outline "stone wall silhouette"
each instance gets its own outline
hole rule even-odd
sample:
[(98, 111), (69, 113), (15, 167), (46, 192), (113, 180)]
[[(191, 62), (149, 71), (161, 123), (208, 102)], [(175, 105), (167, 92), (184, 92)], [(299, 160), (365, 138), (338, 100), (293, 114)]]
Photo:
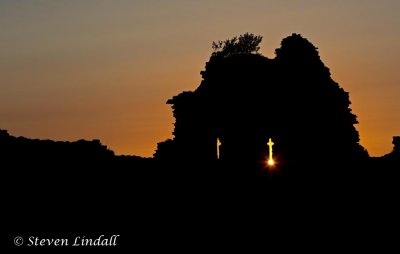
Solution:
[(276, 56), (273, 60), (258, 54), (232, 54), (227, 57), (213, 54), (202, 72), (202, 82), (194, 92), (184, 92), (167, 101), (172, 106), (175, 119), (174, 139), (159, 143), (154, 158), (164, 161), (184, 162), (190, 164), (209, 164), (217, 160), (217, 137), (221, 142), (219, 162), (227, 165), (244, 167), (249, 171), (253, 170), (257, 171), (265, 165), (268, 138), (272, 138), (275, 144), (274, 149), (275, 158), (280, 167), (290, 169), (306, 164), (316, 168), (322, 164), (336, 166), (344, 163), (349, 164), (369, 157), (366, 151), (359, 143), (359, 134), (355, 127), (358, 122), (355, 115), (351, 112), (349, 94), (332, 79), (329, 70), (320, 59), (317, 49), (308, 40), (296, 33), (282, 40), (281, 47), (275, 50)]

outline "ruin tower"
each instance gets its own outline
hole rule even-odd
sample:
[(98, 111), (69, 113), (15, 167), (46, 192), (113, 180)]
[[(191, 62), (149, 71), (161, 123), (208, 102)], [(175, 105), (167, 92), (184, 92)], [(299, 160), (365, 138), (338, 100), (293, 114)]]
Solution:
[(220, 160), (231, 166), (240, 166), (245, 170), (263, 167), (266, 158), (268, 138), (272, 138), (274, 142), (274, 152), (280, 166), (293, 169), (306, 163), (317, 168), (328, 164), (335, 166), (368, 157), (367, 151), (359, 144), (359, 136), (355, 126), (358, 122), (350, 107), (349, 94), (332, 79), (329, 70), (321, 61), (316, 47), (300, 35), (294, 34), (282, 40), (281, 47), (275, 50), (276, 56), (273, 60), (254, 52), (228, 54), (213, 54), (201, 74), (203, 79), (199, 87), (194, 92), (184, 92), (167, 101), (172, 105), (175, 119), (174, 139), (159, 144), (155, 158), (211, 163), (217, 159), (217, 139), (221, 140)]

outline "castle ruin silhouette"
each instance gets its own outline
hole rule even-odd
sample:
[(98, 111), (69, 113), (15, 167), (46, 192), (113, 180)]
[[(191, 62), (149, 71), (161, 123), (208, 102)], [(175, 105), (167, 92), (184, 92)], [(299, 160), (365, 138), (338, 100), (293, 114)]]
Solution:
[[(256, 173), (265, 168), (268, 151), (267, 142), (270, 137), (274, 142), (274, 153), (278, 168), (290, 170), (305, 165), (310, 169), (317, 168), (322, 165), (336, 167), (344, 163), (349, 164), (368, 158), (368, 153), (359, 143), (359, 134), (355, 127), (358, 122), (350, 107), (349, 94), (332, 79), (329, 69), (322, 62), (315, 46), (298, 34), (294, 34), (282, 40), (281, 47), (275, 50), (276, 58), (270, 59), (261, 55), (255, 47), (250, 50), (241, 50), (240, 39), (254, 37), (251, 33), (240, 37), (225, 41), (225, 48), (221, 48), (224, 43), (219, 42), (220, 47), (214, 52), (201, 73), (202, 79), (200, 86), (194, 91), (185, 91), (167, 101), (172, 106), (175, 119), (174, 138), (160, 143), (154, 156), (159, 161), (190, 165), (211, 165), (217, 161), (225, 166), (239, 168), (243, 171)], [(217, 148), (217, 139), (221, 141), (221, 146)], [(219, 149), (220, 158), (217, 158), (217, 149)], [(229, 50), (236, 46), (239, 50)]]

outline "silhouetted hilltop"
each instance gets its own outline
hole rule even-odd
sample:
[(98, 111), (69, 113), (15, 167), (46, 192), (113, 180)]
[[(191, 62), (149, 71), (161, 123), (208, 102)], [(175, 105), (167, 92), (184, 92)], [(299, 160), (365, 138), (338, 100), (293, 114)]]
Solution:
[(0, 153), (9, 159), (11, 158), (15, 159), (14, 163), (24, 163), (28, 160), (33, 162), (37, 161), (53, 163), (61, 164), (59, 163), (69, 164), (73, 161), (77, 161), (81, 163), (92, 161), (100, 161), (107, 160), (114, 157), (114, 152), (110, 150), (105, 146), (101, 144), (99, 140), (85, 141), (87, 140), (80, 140), (73, 142), (69, 142), (46, 140), (30, 139), (22, 137), (15, 137), (11, 136), (4, 130), (0, 130)]
[(31, 187), (37, 191), (43, 188), (47, 191), (51, 189), (55, 196), (57, 194), (63, 195), (67, 193), (91, 190), (92, 191), (96, 190), (102, 192), (104, 188), (113, 187), (114, 188), (127, 185), (128, 181), (132, 184), (137, 178), (149, 177), (150, 174), (154, 174), (154, 167), (152, 158), (142, 158), (138, 156), (115, 156), (114, 152), (109, 149), (98, 140), (86, 141), (88, 140), (80, 140), (73, 142), (32, 139), (10, 136), (6, 130), (0, 130), (0, 135), (1, 173), (8, 178), (8, 183), (17, 188), (22, 190)]
[[(153, 167), (152, 158), (144, 158), (137, 156), (116, 156), (113, 151), (96, 139), (91, 141), (83, 140), (73, 141), (75, 142), (32, 139), (21, 137), (10, 136), (6, 130), (0, 130), (0, 149), (2, 169), (6, 170), (7, 173), (14, 173), (22, 170), (28, 174), (46, 174), (50, 173), (54, 176), (61, 176), (64, 178), (73, 177), (74, 173), (83, 176), (88, 176), (94, 172), (107, 172), (114, 171), (114, 173), (124, 169), (128, 170), (123, 174), (143, 174), (143, 170)], [(34, 175), (32, 179), (36, 178)]]

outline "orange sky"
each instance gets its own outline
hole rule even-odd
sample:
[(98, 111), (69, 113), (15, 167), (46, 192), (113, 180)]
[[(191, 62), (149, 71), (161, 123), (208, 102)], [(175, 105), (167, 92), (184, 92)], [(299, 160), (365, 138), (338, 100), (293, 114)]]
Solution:
[(170, 107), (165, 104), (166, 100), (184, 90), (194, 90), (199, 84), (201, 71), (211, 52), (211, 42), (228, 38), (247, 32), (264, 36), (260, 53), (273, 58), (274, 49), (279, 47), (281, 39), (295, 32), (300, 33), (318, 47), (322, 60), (330, 69), (334, 80), (350, 93), (353, 111), (358, 117), (360, 123), (357, 127), (361, 135), (361, 142), (372, 155), (380, 155), (390, 152), (392, 136), (400, 134), (400, 28), (400, 1), (341, 0), (277, 1), (238, 0), (222, 1), (160, 1), (150, 0), (136, 1), (116, 0), (56, 1), (50, 0), (24, 1), (2, 0), (0, 7), (0, 129), (7, 129), (12, 135), (55, 140), (99, 139), (118, 154), (132, 154), (144, 156), (152, 156), (157, 143), (171, 137), (174, 121)]

